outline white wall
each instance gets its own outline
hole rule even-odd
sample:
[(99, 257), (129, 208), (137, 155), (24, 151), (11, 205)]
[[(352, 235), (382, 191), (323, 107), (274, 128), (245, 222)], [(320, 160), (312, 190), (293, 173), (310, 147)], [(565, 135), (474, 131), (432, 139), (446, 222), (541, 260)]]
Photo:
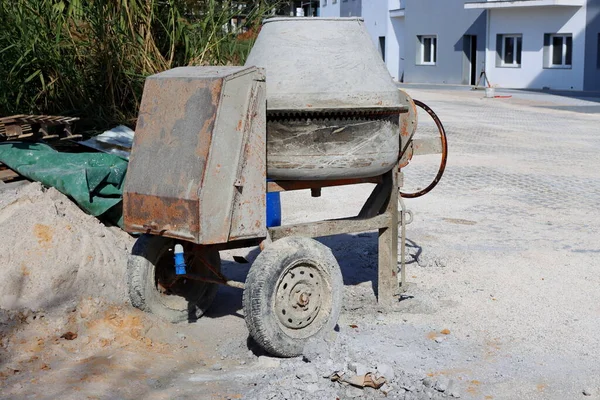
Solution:
[[(492, 85), (509, 88), (531, 88), (540, 89), (545, 86), (554, 89), (566, 89), (583, 90), (585, 36), (584, 31), (586, 23), (585, 7), (533, 7), (529, 8), (496, 9), (491, 10), (490, 17), (488, 44), (488, 51), (486, 57), (486, 72)], [(555, 69), (543, 68), (544, 55), (544, 37), (545, 33), (569, 33), (573, 35), (572, 69)], [(523, 44), (521, 68), (510, 68), (496, 67), (496, 40), (497, 34), (523, 34)]]
[(373, 42), (379, 50), (379, 36), (386, 36), (387, 22), (388, 17), (387, 4), (388, 0), (362, 0), (362, 17)]
[(400, 81), (404, 73), (405, 55), (405, 31), (404, 27), (405, 17), (396, 17), (394, 18), (388, 18), (388, 23), (386, 39), (386, 64), (390, 73), (394, 79)]
[(385, 62), (388, 70), (394, 79), (399, 80), (402, 75), (404, 67), (401, 58), (404, 58), (404, 18), (390, 18), (389, 14), (389, 10), (394, 10), (401, 7), (400, 0), (362, 0), (362, 14), (365, 24), (373, 42), (380, 51), (379, 37), (385, 36)]
[(324, 6), (324, 2), (325, 1), (321, 0), (320, 5), (320, 17), (340, 17), (340, 4), (342, 0), (337, 0), (335, 4), (334, 5), (333, 0), (327, 0), (327, 4), (328, 5)]

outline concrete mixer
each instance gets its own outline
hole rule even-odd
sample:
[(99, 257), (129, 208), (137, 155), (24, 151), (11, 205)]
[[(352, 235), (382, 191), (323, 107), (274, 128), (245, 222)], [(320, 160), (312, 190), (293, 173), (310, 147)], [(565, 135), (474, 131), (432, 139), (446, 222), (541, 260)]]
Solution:
[[(359, 18), (277, 18), (266, 20), (244, 67), (179, 67), (146, 78), (124, 192), (124, 223), (127, 231), (142, 234), (135, 244), (128, 265), (129, 292), (133, 305), (173, 322), (190, 321), (200, 317), (212, 303), (219, 284), (242, 288), (246, 324), (253, 339), (271, 354), (288, 357), (301, 354), (306, 341), (334, 329), (341, 309), (343, 281), (340, 268), (330, 249), (312, 238), (331, 235), (377, 230), (379, 234), (378, 302), (386, 306), (397, 300), (404, 283), (404, 229), (408, 214), (398, 195), (400, 170), (418, 152), (446, 151), (445, 135), (435, 143), (415, 145), (413, 138), (417, 125), (417, 109), (414, 101), (395, 85)], [(307, 223), (267, 227), (265, 205), (266, 193), (310, 189), (313, 196), (319, 196), (323, 187), (372, 183), (376, 185), (357, 217)], [(252, 265), (244, 282), (231, 281), (220, 271), (220, 250), (260, 246), (261, 251)], [(401, 225), (401, 259), (398, 267), (398, 229)]]

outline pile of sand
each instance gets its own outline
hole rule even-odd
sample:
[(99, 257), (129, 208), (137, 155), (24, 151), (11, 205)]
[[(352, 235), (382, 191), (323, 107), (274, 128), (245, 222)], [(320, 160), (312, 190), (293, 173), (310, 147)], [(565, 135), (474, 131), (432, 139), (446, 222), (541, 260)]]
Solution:
[(125, 272), (129, 249), (133, 242), (131, 237), (116, 227), (107, 227), (93, 217), (84, 213), (64, 195), (54, 189), (45, 189), (38, 182), (0, 191), (0, 310), (21, 310), (25, 309), (47, 313), (60, 312), (73, 307), (83, 298), (97, 298), (109, 303), (123, 303), (127, 301)]

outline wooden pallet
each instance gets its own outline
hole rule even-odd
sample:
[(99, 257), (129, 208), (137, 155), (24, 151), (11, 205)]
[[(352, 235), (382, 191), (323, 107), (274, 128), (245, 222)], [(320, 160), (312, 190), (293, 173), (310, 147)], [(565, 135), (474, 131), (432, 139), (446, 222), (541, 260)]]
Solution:
[(16, 182), (24, 181), (27, 179), (17, 173), (4, 164), (0, 162), (0, 182), (4, 183), (5, 184)]
[(54, 139), (65, 140), (79, 138), (82, 135), (76, 135), (72, 133), (72, 124), (80, 118), (58, 116), (36, 115), (15, 115), (12, 116), (0, 118), (0, 141), (15, 140), (50, 140)]

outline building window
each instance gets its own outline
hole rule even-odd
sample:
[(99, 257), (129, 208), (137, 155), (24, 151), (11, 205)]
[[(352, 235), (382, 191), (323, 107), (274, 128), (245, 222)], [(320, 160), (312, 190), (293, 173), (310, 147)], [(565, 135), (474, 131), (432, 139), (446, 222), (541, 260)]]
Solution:
[(517, 68), (521, 66), (522, 47), (522, 35), (512, 34), (505, 34), (501, 35), (497, 35), (500, 37), (498, 41), (501, 47), (500, 50), (500, 66), (505, 67), (517, 67)]
[(425, 36), (417, 36), (419, 44), (417, 55), (417, 63), (423, 65), (435, 65), (437, 61), (437, 36), (433, 35), (429, 35)]
[(572, 59), (573, 45), (572, 34), (544, 34), (544, 68), (572, 68)]

